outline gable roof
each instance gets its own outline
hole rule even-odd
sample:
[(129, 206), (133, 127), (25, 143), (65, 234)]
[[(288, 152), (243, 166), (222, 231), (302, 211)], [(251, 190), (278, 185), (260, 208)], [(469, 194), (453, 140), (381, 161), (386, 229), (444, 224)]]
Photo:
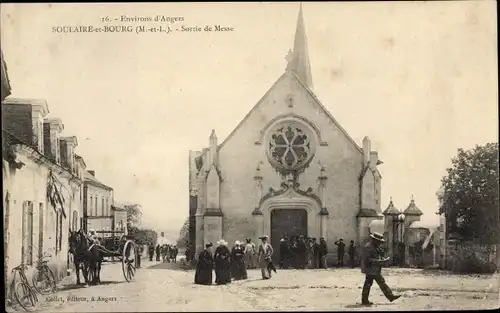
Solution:
[(310, 88), (305, 85), (295, 73), (291, 72), (293, 76), (300, 84), (309, 94), (312, 97), (315, 102), (323, 111), (330, 119), (341, 131), (354, 146), (359, 152), (363, 152), (362, 151), (361, 147), (357, 144), (347, 132), (340, 124), (331, 114), (328, 110), (321, 102)]
[(87, 171), (85, 171), (84, 174), (84, 182), (87, 183), (87, 182), (99, 187), (109, 190), (113, 190), (114, 189), (110, 187), (101, 182), (94, 176)]
[(353, 145), (359, 152), (363, 152), (361, 148), (352, 138), (342, 126), (338, 122), (324, 106), (319, 100), (311, 89), (306, 86), (293, 71), (285, 71), (260, 99), (257, 103), (245, 116), (240, 122), (218, 147), (218, 151), (222, 148), (227, 141), (232, 137), (243, 124), (257, 109), (263, 102), (279, 82), (290, 75), (303, 87), (312, 98), (316, 104), (320, 107), (327, 116), (333, 123), (346, 137)]
[(267, 97), (277, 84), (287, 76), (287, 71), (280, 76), (260, 99), (254, 106), (245, 116), (231, 132), (222, 142), (217, 148), (218, 152), (225, 144), (237, 131), (243, 124), (261, 104)]

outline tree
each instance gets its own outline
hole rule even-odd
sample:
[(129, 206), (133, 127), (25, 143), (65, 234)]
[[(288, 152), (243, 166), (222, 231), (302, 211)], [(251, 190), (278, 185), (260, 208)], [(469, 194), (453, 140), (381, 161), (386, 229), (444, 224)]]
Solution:
[(483, 243), (497, 244), (500, 238), (499, 211), (499, 190), (498, 143), (489, 143), (483, 146), (476, 145), (476, 147), (470, 150), (459, 149), (456, 157), (452, 159), (452, 167), (447, 169), (447, 175), (442, 178), (443, 193), (437, 196), (441, 203), (439, 213), (445, 213), (447, 219), (449, 233), (456, 233), (464, 240), (471, 240), (476, 239)]
[(138, 227), (132, 226), (129, 230), (129, 235), (133, 236), (138, 244), (144, 244), (149, 245), (151, 244), (156, 245), (157, 243), (157, 232), (151, 229), (139, 229)]
[(177, 247), (182, 247), (182, 248), (186, 247), (189, 241), (189, 217), (188, 217), (181, 228), (177, 242)]
[(124, 206), (127, 211), (127, 220), (128, 228), (137, 227), (141, 224), (142, 212), (142, 207), (138, 204), (126, 204)]

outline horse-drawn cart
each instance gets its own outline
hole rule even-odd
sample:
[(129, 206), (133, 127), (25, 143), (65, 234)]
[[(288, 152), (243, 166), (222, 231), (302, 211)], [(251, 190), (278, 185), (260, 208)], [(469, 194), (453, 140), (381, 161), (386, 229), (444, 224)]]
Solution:
[[(119, 237), (115, 236), (102, 238), (102, 245), (105, 247), (100, 249), (103, 254), (103, 262), (107, 262), (111, 263), (116, 261), (121, 262), (123, 275), (127, 282), (133, 281), (137, 269), (138, 257), (138, 251), (133, 237), (125, 235)], [(108, 231), (97, 231), (97, 233), (111, 233)]]

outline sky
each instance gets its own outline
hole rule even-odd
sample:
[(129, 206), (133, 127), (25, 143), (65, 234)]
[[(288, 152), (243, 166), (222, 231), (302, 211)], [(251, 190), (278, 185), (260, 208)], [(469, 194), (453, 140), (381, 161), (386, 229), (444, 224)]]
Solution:
[[(285, 70), (285, 56), (292, 47), (299, 5), (295, 3), (213, 3), (87, 4), (1, 4), (1, 42), (12, 86), (12, 97), (47, 99), (51, 117), (63, 119), (65, 136), (78, 136), (77, 153), (84, 157), (89, 170), (95, 170), (98, 179), (114, 188), (116, 201), (141, 203), (143, 210), (143, 225), (172, 234), (177, 233), (188, 215), (188, 152), (206, 147), (213, 127), (221, 143)], [(368, 136), (384, 164), (379, 167), (382, 175), (382, 205), (384, 210), (392, 196), (396, 208), (406, 209), (412, 196), (424, 214), (422, 221), (435, 222), (438, 203), (435, 195), (457, 149), (498, 141), (498, 123), (496, 3), (492, 1), (443, 2), (389, 2), (303, 3), (303, 10), (315, 92), (318, 98), (360, 146), (364, 136)], [(119, 19), (122, 15), (182, 17), (183, 21), (176, 22), (170, 27), (217, 25), (234, 27), (232, 32), (115, 33), (53, 33), (52, 28), (57, 26), (90, 25), (97, 27), (108, 25), (154, 26), (155, 22), (101, 22), (105, 16)]]

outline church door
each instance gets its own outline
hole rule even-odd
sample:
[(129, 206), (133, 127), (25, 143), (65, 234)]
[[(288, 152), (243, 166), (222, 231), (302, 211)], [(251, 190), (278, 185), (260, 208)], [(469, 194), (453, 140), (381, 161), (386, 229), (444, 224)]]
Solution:
[(307, 237), (307, 211), (304, 209), (275, 209), (271, 211), (271, 231), (270, 238), (271, 244), (274, 249), (273, 262), (278, 263), (280, 258), (280, 239), (285, 236), (289, 239), (293, 236), (301, 236)]

